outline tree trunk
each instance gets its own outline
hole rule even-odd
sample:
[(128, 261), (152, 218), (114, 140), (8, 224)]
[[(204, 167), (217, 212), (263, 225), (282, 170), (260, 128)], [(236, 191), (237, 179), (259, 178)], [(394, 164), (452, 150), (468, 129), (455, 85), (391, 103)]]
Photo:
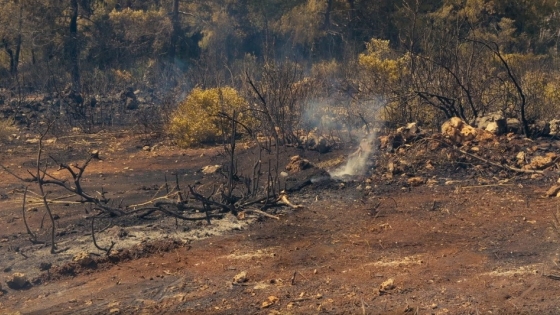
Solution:
[(12, 49), (9, 46), (8, 42), (5, 40), (3, 40), (2, 43), (7, 54), (8, 54), (10, 62), (10, 73), (14, 75), (13, 70), (15, 66), (14, 53)]
[(79, 59), (80, 49), (79, 44), (77, 24), (78, 16), (78, 0), (71, 0), (71, 16), (69, 28), (70, 34), (68, 45), (68, 49), (70, 61), (71, 62), (70, 69), (72, 81), (72, 88), (73, 92), (77, 93), (81, 93), (81, 83), (80, 70)]
[(12, 75), (16, 75), (18, 71), (18, 69), (20, 54), (22, 41), (22, 37), (19, 33), (16, 39), (16, 43), (15, 52), (13, 60), (13, 64), (11, 64), (11, 66), (10, 71)]
[(173, 64), (175, 61), (177, 46), (180, 31), (179, 8), (179, 0), (173, 0), (173, 6), (171, 15), (172, 31), (170, 39), (169, 58), (171, 64)]
[(18, 71), (18, 68), (20, 56), (22, 41), (22, 35), (23, 13), (23, 6), (20, 2), (19, 10), (18, 29), (18, 34), (16, 38), (14, 60), (13, 67), (9, 68), (12, 75), (16, 75)]
[(330, 21), (331, 13), (333, 5), (333, 0), (327, 0), (327, 6), (325, 14), (324, 23), (323, 28), (326, 30), (330, 28), (331, 21), (330, 23)]

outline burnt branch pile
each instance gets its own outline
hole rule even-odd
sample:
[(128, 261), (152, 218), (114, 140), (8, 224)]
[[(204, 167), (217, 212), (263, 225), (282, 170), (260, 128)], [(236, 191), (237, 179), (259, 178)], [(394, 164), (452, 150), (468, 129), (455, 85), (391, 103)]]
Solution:
[[(245, 218), (247, 213), (278, 219), (275, 215), (267, 213), (267, 209), (283, 206), (299, 208), (288, 200), (287, 195), (279, 190), (278, 167), (269, 166), (275, 163), (270, 160), (268, 170), (263, 170), (260, 154), (257, 158), (249, 175), (238, 175), (235, 145), (235, 131), (231, 135), (230, 141), (224, 147), (228, 159), (221, 169), (224, 180), (214, 182), (211, 191), (207, 191), (209, 185), (203, 185), (205, 189), (200, 189), (199, 183), (180, 186), (178, 174), (175, 174), (175, 184), (169, 184), (165, 176), (165, 184), (159, 187), (156, 193), (146, 200), (135, 204), (127, 204), (107, 197), (108, 192), (103, 189), (99, 192), (84, 186), (86, 170), (95, 160), (101, 160), (99, 151), (93, 151), (81, 162), (66, 162), (45, 152), (44, 139), (51, 125), (39, 138), (34, 170), (27, 169), (28, 176), (21, 177), (9, 172), (25, 183), (35, 183), (38, 191), (34, 192), (27, 187), (23, 193), (23, 203), (22, 208), (26, 230), (32, 243), (51, 245), (51, 254), (61, 251), (56, 245), (56, 218), (51, 208), (58, 203), (83, 205), (87, 214), (86, 219), (91, 221), (91, 235), (96, 248), (109, 254), (115, 244), (104, 247), (97, 243), (95, 235), (96, 231), (94, 220), (99, 219), (111, 220), (110, 226), (114, 224), (113, 219), (131, 217), (148, 220), (157, 215), (187, 221), (205, 221), (209, 224), (215, 219), (220, 219), (229, 213), (240, 219)], [(49, 232), (44, 234), (50, 235), (49, 241), (41, 240), (38, 234), (34, 232), (25, 219), (26, 201), (41, 202), (51, 223)], [(231, 119), (232, 129), (235, 130), (236, 121)]]

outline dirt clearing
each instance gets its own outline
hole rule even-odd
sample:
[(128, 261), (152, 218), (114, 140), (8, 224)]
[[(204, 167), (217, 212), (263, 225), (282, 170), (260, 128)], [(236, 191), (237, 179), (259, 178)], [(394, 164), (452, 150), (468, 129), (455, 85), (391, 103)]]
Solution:
[[(21, 183), (2, 172), (0, 221), (4, 227), (1, 233), (2, 293), (0, 311), (7, 314), (229, 314), (517, 314), (556, 314), (560, 312), (560, 237), (553, 223), (558, 201), (543, 197), (555, 178), (530, 179), (530, 174), (504, 182), (487, 176), (492, 183), (479, 184), (475, 177), (459, 171), (439, 173), (430, 184), (411, 185), (408, 176), (388, 179), (383, 176), (354, 177), (343, 181), (314, 182), (289, 195), (290, 200), (304, 208), (282, 207), (272, 212), (281, 220), (248, 214), (246, 220), (240, 220), (231, 214), (211, 222), (184, 222), (160, 216), (133, 222), (114, 222), (111, 228), (99, 234), (99, 242), (107, 246), (112, 239), (118, 252), (108, 257), (91, 245), (88, 222), (83, 223), (84, 209), (72, 204), (58, 206), (60, 240), (71, 249), (52, 256), (45, 245), (31, 245), (23, 224), (17, 190)], [(163, 174), (179, 173), (185, 181), (199, 180), (203, 184), (214, 179), (199, 173), (202, 166), (221, 163), (220, 149), (179, 150), (164, 146), (154, 151), (143, 151), (143, 139), (128, 136), (113, 143), (122, 143), (122, 152), (90, 167), (87, 185), (110, 188), (110, 193), (125, 199), (151, 194), (164, 183)], [(320, 154), (286, 147), (284, 154), (286, 164), (291, 156), (299, 154), (319, 165), (345, 157), (349, 149)], [(23, 174), (24, 170), (16, 167), (33, 161), (33, 147), (12, 152), (9, 165)], [(29, 276), (30, 286), (22, 290), (13, 290), (5, 283), (17, 271)], [(94, 253), (92, 265), (71, 261), (78, 252)], [(39, 227), (43, 209), (28, 212), (30, 226)], [(47, 271), (40, 271), (41, 263), (53, 264)], [(99, 142), (98, 147), (104, 153), (106, 144)]]

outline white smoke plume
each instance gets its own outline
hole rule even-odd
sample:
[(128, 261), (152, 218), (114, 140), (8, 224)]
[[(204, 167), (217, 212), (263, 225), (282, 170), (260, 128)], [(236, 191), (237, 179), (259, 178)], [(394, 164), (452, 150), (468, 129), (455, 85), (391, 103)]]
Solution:
[(374, 141), (376, 133), (372, 132), (361, 140), (358, 149), (353, 153), (349, 155), (347, 163), (337, 169), (330, 172), (331, 177), (337, 179), (341, 179), (347, 176), (351, 176), (362, 175), (366, 173), (369, 159), (374, 149)]

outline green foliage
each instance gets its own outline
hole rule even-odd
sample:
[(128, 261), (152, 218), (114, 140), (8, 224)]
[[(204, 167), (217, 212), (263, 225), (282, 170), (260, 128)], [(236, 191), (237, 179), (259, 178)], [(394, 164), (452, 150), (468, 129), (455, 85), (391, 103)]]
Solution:
[(408, 55), (404, 55), (398, 58), (391, 58), (392, 52), (389, 46), (389, 41), (387, 40), (373, 39), (366, 44), (366, 53), (360, 54), (359, 57), (359, 64), (375, 78), (376, 84), (381, 85), (381, 84), (394, 85), (406, 75), (407, 71)]
[[(308, 97), (318, 100), (337, 98), (337, 102), (367, 105), (348, 108), (355, 117), (370, 117), (368, 110), (381, 104), (385, 105), (382, 118), (401, 123), (413, 120), (435, 121), (441, 116), (457, 115), (469, 121), (487, 112), (501, 110), (510, 115), (518, 115), (524, 105), (530, 119), (557, 114), (558, 57), (560, 18), (560, 9), (555, 0), (528, 1), (498, 0), (437, 0), (421, 1), (399, 0), (362, 1), (340, 0), (196, 0), (72, 1), (0, 0), (0, 88), (15, 91), (15, 87), (28, 87), (37, 92), (52, 92), (66, 86), (74, 76), (76, 67), (80, 67), (84, 94), (101, 94), (131, 86), (144, 91), (147, 87), (173, 94), (173, 88), (181, 84), (203, 88), (228, 85), (253, 96), (252, 104), (259, 107), (259, 120), (267, 122), (271, 135), (276, 128), (289, 133), (297, 127)], [(70, 18), (77, 3), (78, 8), (76, 32), (70, 30)], [(247, 75), (252, 78), (264, 101), (258, 97), (247, 83)], [(524, 93), (520, 94), (514, 81), (519, 83)], [(499, 54), (510, 67), (508, 72)]]
[[(194, 88), (184, 101), (180, 103), (178, 107), (171, 116), (171, 120), (169, 126), (169, 131), (174, 137), (179, 145), (185, 147), (189, 147), (199, 145), (203, 143), (212, 143), (217, 141), (225, 135), (231, 134), (231, 120), (220, 117), (220, 113), (226, 113), (229, 117), (233, 117), (234, 110), (238, 121), (250, 128), (255, 123), (249, 110), (247, 101), (239, 95), (237, 91), (230, 87), (204, 89)], [(243, 128), (238, 128), (238, 132), (243, 132)]]

